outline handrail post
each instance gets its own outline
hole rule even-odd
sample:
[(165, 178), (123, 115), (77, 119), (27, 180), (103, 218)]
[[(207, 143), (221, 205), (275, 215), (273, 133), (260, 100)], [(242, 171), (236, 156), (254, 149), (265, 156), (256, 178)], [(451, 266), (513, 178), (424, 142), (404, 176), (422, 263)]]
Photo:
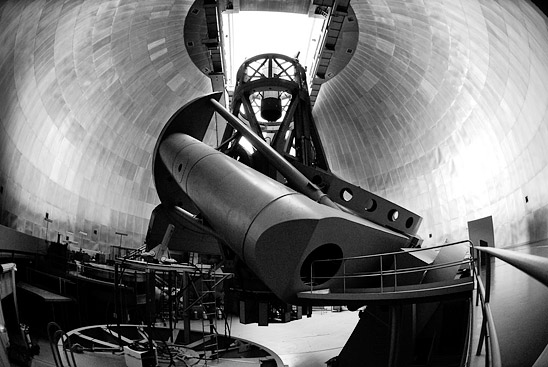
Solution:
[(488, 328), (486, 325), (485, 340), (485, 353), (486, 351), (485, 358), (485, 365), (486, 367), (490, 367), (491, 363), (491, 357), (490, 359), (491, 351), (489, 337), (489, 333)]
[(382, 254), (380, 254), (380, 274), (381, 280), (381, 292), (382, 294), (384, 290), (383, 283), (383, 263)]
[(481, 276), (481, 268), (482, 256), (483, 256), (481, 252), (482, 251), (480, 251), (476, 249), (475, 250), (478, 256), (478, 275)]
[(474, 277), (476, 284), (476, 306), (478, 306), (480, 301), (480, 297), (479, 280), (481, 276), (480, 270), (481, 262), (480, 258), (481, 260), (480, 254), (481, 256), (481, 252), (476, 249), (475, 248), (472, 243), (472, 253), (473, 251), (475, 257), (474, 260)]
[(346, 293), (346, 259), (343, 258), (343, 293)]
[[(480, 355), (484, 342), (485, 344), (485, 363), (486, 367), (492, 366), (497, 367), (501, 366), (500, 348), (491, 310), (490, 305), (491, 282), (492, 272), (491, 255), (496, 256), (498, 254), (492, 254), (490, 249), (476, 248), (472, 242), (468, 241), (472, 249), (478, 252), (471, 252), (478, 255), (477, 260), (474, 256), (472, 260), (474, 265), (473, 269), (478, 289), (478, 300), (481, 296), (483, 319), (479, 342), (477, 348), (476, 355)], [(480, 270), (481, 266), (481, 256), (485, 256), (485, 273), (483, 282)], [(485, 255), (480, 253), (485, 251)]]
[(394, 292), (396, 292), (397, 286), (397, 255), (395, 254), (393, 255), (394, 259)]
[(490, 299), (491, 279), (491, 258), (490, 254), (486, 253), (485, 255), (486, 265), (486, 274), (485, 295), (485, 303), (489, 303)]
[(120, 324), (121, 324), (119, 315), (122, 313), (121, 309), (122, 305), (119, 304), (121, 297), (120, 293), (121, 293), (120, 287), (122, 284), (122, 277), (120, 273), (124, 269), (120, 269), (120, 266), (116, 260), (115, 263), (114, 282), (115, 302), (114, 306), (115, 308), (116, 322), (118, 334), (118, 346), (122, 348), (122, 342), (120, 328)]
[(486, 339), (487, 327), (487, 319), (485, 313), (485, 312), (482, 307), (482, 325), (481, 325), (479, 338), (478, 345), (476, 351), (476, 356), (480, 356), (481, 354), (484, 342), (484, 339)]
[(313, 291), (313, 266), (314, 262), (312, 261), (310, 265), (310, 290), (312, 294)]
[(471, 269), (473, 278), (475, 283), (476, 295), (476, 306), (480, 305), (479, 304), (480, 298), (479, 281), (478, 283), (479, 271), (479, 262), (480, 262), (479, 258), (480, 252), (476, 250), (474, 245), (472, 241), (468, 240), (468, 245), (470, 249), (471, 261)]

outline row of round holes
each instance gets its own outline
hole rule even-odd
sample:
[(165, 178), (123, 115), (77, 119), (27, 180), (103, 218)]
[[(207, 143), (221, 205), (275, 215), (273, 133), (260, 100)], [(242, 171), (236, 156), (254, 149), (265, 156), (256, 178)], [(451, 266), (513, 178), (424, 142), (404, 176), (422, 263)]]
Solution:
[[(348, 202), (353, 199), (353, 194), (351, 190), (347, 188), (341, 189), (340, 198), (346, 202)], [(374, 199), (370, 198), (366, 202), (364, 208), (366, 212), (374, 212), (377, 208), (377, 203)], [(388, 220), (392, 222), (396, 222), (399, 217), (399, 211), (395, 209), (391, 209), (388, 214)], [(410, 229), (413, 224), (414, 220), (411, 216), (406, 221), (405, 226)]]
[[(375, 200), (370, 197), (366, 202), (364, 207), (365, 211), (370, 212), (374, 212), (377, 208), (377, 204)], [(340, 195), (342, 200), (348, 202), (353, 199), (353, 194), (351, 190), (347, 188), (342, 189)], [(388, 214), (388, 220), (392, 222), (396, 222), (399, 217), (399, 212), (395, 209), (391, 209)], [(412, 217), (409, 217), (406, 222), (406, 228), (410, 228), (413, 224), (414, 221)], [(179, 164), (178, 168), (178, 172), (181, 172), (182, 168), (182, 164)]]

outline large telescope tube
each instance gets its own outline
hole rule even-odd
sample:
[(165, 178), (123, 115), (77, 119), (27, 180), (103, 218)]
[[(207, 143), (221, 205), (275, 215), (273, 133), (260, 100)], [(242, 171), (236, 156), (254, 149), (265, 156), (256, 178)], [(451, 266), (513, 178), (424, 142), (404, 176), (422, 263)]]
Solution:
[[(277, 296), (289, 303), (296, 303), (298, 292), (309, 289), (306, 283), (310, 278), (310, 265), (313, 260), (338, 258), (391, 251), (404, 247), (408, 238), (365, 220), (318, 203), (214, 149), (190, 136), (182, 133), (175, 133), (168, 136), (160, 143), (159, 152), (161, 159), (177, 184), (190, 198), (210, 225), (231, 248)], [(341, 271), (340, 262), (334, 261), (315, 268), (315, 277), (321, 276), (326, 287), (334, 282), (331, 278)]]

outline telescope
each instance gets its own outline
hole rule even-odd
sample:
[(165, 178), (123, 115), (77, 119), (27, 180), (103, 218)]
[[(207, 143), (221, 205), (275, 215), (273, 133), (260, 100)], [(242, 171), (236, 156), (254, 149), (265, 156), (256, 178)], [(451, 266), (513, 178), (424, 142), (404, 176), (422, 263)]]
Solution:
[[(173, 236), (169, 248), (185, 251), (212, 252), (216, 246), (228, 249), (258, 277), (277, 297), (288, 303), (298, 304), (297, 294), (310, 288), (310, 284), (330, 288), (340, 283), (338, 276), (342, 271), (343, 258), (389, 252), (419, 245), (420, 240), (416, 234), (422, 219), (416, 214), (381, 197), (343, 180), (331, 172), (312, 116), (304, 71), (297, 60), (278, 54), (265, 54), (247, 60), (239, 70), (231, 111), (221, 104), (222, 93), (216, 92), (198, 98), (188, 103), (176, 112), (164, 127), (154, 149), (153, 172), (156, 189), (161, 202), (158, 209), (179, 232)], [(380, 261), (371, 259), (355, 265), (347, 263), (345, 271), (358, 273), (378, 270)], [(224, 121), (223, 139), (216, 147), (209, 145), (212, 121)], [(149, 235), (154, 226), (151, 220)]]

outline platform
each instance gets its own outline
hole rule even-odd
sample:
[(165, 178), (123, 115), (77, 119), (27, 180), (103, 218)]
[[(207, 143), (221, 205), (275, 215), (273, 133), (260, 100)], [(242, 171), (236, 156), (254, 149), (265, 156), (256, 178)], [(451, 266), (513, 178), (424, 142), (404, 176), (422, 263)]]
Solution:
[(71, 298), (57, 294), (30, 284), (23, 282), (17, 282), (17, 288), (38, 297), (45, 302), (48, 303), (73, 302)]
[(399, 286), (396, 291), (388, 289), (382, 290), (378, 288), (348, 289), (346, 291), (329, 289), (313, 291), (300, 292), (298, 295), (299, 299), (314, 302), (315, 304), (346, 305), (355, 303), (359, 305), (384, 303), (388, 304), (396, 302), (410, 303), (417, 302), (424, 302), (433, 299), (439, 300), (447, 296), (453, 296), (458, 293), (464, 293), (471, 292), (474, 288), (474, 281), (472, 277), (468, 277), (460, 279), (440, 282), (413, 285)]

